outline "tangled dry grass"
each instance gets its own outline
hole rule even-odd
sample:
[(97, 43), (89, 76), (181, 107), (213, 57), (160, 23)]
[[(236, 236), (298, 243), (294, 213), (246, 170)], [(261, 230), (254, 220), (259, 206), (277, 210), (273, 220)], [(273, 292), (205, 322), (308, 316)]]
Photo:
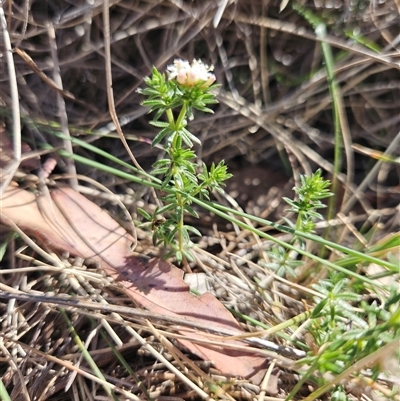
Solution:
[[(200, 58), (215, 66), (217, 81), (222, 84), (214, 114), (196, 120), (190, 129), (203, 141), (198, 155), (208, 164), (224, 158), (234, 176), (227, 188), (227, 196), (218, 199), (222, 204), (279, 222), (286, 207), (281, 198), (290, 195), (300, 173), (310, 174), (320, 166), (329, 178), (335, 173), (335, 129), (342, 131), (342, 161), (337, 184), (339, 199), (329, 225), (344, 245), (352, 247), (357, 239), (367, 247), (398, 231), (398, 164), (383, 162), (381, 155), (393, 161), (398, 155), (400, 136), (400, 100), (399, 1), (306, 1), (297, 6), (294, 2), (265, 1), (97, 0), (21, 1), (9, 0), (2, 3), (7, 29), (2, 28), (0, 70), (0, 107), (4, 129), (15, 132), (12, 113), (17, 108), (21, 114), (23, 139), (44, 164), (49, 153), (38, 146), (46, 142), (54, 149), (66, 146), (52, 134), (56, 130), (80, 137), (128, 163), (133, 163), (118, 134), (118, 123), (138, 164), (148, 171), (160, 152), (149, 145), (155, 134), (137, 91), (153, 65), (162, 70), (175, 58)], [(213, 369), (211, 361), (201, 361), (177, 345), (177, 322), (139, 310), (93, 264), (67, 254), (50, 255), (58, 258), (58, 265), (50, 264), (38, 250), (2, 225), (1, 300), (0, 377), (12, 400), (82, 400), (137, 399), (181, 400), (203, 398), (284, 400), (304, 372), (295, 362), (305, 352), (302, 345), (289, 344), (289, 336), (304, 345), (307, 341), (307, 328), (291, 329), (290, 319), (307, 311), (314, 293), (310, 285), (319, 278), (309, 276), (307, 264), (295, 279), (283, 279), (272, 274), (259, 263), (273, 244), (203, 212), (201, 223), (193, 223), (204, 233), (196, 248), (195, 278), (235, 313), (248, 333), (259, 331), (254, 320), (272, 329), (262, 334), (279, 349), (254, 347), (254, 352), (270, 356), (272, 365), (261, 382), (255, 383), (236, 377), (225, 377)], [(117, 201), (121, 202), (135, 223), (138, 219), (137, 207), (154, 208), (151, 191), (91, 167), (57, 157), (58, 165), (46, 182), (52, 188), (63, 180), (96, 202), (127, 227), (130, 222), (121, 214)], [(360, 379), (345, 377), (349, 399), (399, 399), (391, 390), (400, 384), (394, 373), (371, 388)], [(321, 42), (329, 45), (334, 58), (334, 76), (341, 93), (334, 99), (324, 65)], [(136, 227), (139, 254), (157, 255), (149, 233)], [(327, 24), (328, 34), (321, 39), (304, 16), (305, 10), (311, 11)], [(35, 188), (44, 182), (21, 168), (14, 175), (19, 184)], [(6, 47), (7, 31), (10, 36), (19, 105), (14, 97)], [(76, 146), (73, 153), (119, 168), (111, 162)], [(308, 381), (301, 386), (295, 399), (304, 399), (315, 390), (315, 383)], [(102, 374), (88, 365), (78, 344), (82, 341)], [(363, 237), (366, 228), (374, 227), (373, 238)], [(106, 86), (106, 74), (112, 74), (112, 90)], [(328, 225), (325, 221), (317, 227), (320, 234)], [(288, 343), (295, 354), (283, 352)], [(285, 334), (274, 335), (283, 324)], [(286, 235), (272, 232), (284, 240)]]

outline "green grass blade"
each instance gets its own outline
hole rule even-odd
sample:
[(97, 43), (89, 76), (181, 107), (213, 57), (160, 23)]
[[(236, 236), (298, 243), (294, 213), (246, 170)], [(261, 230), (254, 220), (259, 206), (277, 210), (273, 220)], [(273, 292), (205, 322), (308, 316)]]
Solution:
[[(270, 240), (287, 249), (291, 249), (324, 265), (331, 268), (375, 286), (382, 287), (376, 282), (342, 267), (338, 264), (329, 261), (300, 249), (252, 227), (228, 214), (233, 214), (266, 225), (276, 228), (280, 231), (292, 234), (302, 238), (307, 239), (336, 250), (345, 254), (359, 258), (362, 262), (374, 263), (392, 270), (397, 268), (394, 264), (386, 261), (327, 240), (316, 235), (302, 233), (285, 226), (280, 225), (248, 214), (231, 209), (215, 203), (199, 200), (193, 197), (187, 196), (191, 201), (246, 230), (248, 230), (263, 238)], [(151, 181), (111, 167), (105, 166), (100, 163), (75, 154), (72, 155), (62, 150), (58, 152), (66, 157), (71, 157), (77, 161), (90, 166), (136, 183), (152, 187), (156, 189), (162, 189), (158, 179)], [(177, 190), (172, 188), (164, 188), (164, 192), (173, 193)], [(182, 197), (188, 195), (181, 193)]]
[[(64, 309), (60, 308), (60, 312), (64, 318), (68, 325), (71, 334), (75, 342), (78, 346), (81, 353), (88, 364), (91, 368), (95, 376), (105, 382), (107, 382), (104, 376), (100, 370), (87, 349), (76, 332), (74, 327)], [(106, 393), (115, 401), (119, 401), (118, 397), (114, 393), (111, 388), (104, 383), (103, 387)]]

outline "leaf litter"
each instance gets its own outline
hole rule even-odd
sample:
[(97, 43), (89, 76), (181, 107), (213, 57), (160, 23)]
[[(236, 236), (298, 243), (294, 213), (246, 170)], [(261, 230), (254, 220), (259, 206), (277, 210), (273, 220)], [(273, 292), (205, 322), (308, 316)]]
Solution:
[[(157, 313), (175, 316), (183, 316), (190, 320), (194, 320), (206, 327), (210, 325), (231, 330), (234, 336), (243, 333), (238, 323), (221, 303), (209, 293), (198, 296), (191, 294), (187, 285), (182, 278), (184, 272), (167, 262), (157, 258), (149, 259), (131, 254), (130, 247), (134, 239), (105, 212), (92, 202), (68, 187), (51, 191), (50, 196), (42, 195), (36, 196), (28, 191), (10, 186), (2, 198), (1, 220), (6, 224), (10, 220), (26, 232), (37, 237), (48, 249), (66, 251), (72, 255), (98, 262), (101, 269), (119, 285), (125, 288), (125, 293), (140, 306)], [(265, 358), (239, 350), (223, 349), (209, 345), (194, 344), (186, 340), (181, 340), (182, 344), (203, 359), (212, 361), (215, 367), (224, 373), (251, 378), (256, 375), (262, 377), (266, 362)], [(195, 338), (207, 339), (207, 335), (181, 328), (180, 332)], [(238, 344), (238, 341), (222, 340), (231, 345)]]
[[(199, 329), (184, 322), (204, 322), (195, 310), (196, 318), (170, 315), (169, 323), (151, 308), (159, 308), (164, 318), (174, 308), (188, 312), (186, 305), (164, 306), (165, 284), (178, 296), (186, 295), (193, 302), (179, 271), (158, 259), (147, 234), (139, 229), (135, 258), (128, 249), (133, 240), (113, 219), (108, 227), (99, 217), (95, 233), (82, 229), (94, 243), (84, 240), (69, 223), (77, 222), (64, 205), (77, 202), (76, 194), (46, 179), (51, 193), (46, 193), (42, 178), (26, 173), (39, 167), (37, 161), (24, 167), (14, 176), (20, 187), (9, 187), (11, 199), (16, 199), (13, 219), (38, 219), (27, 237), (21, 229), (17, 238), (3, 225), (1, 236), (7, 247), (2, 264), (1, 285), (7, 292), (7, 302), (2, 302), (2, 334), (0, 372), (13, 400), (31, 398), (60, 400), (66, 384), (84, 399), (104, 396), (104, 391), (93, 378), (83, 381), (88, 369), (58, 310), (63, 307), (95, 359), (103, 366), (108, 383), (116, 383), (118, 397), (160, 398), (165, 394), (181, 399), (206, 398), (201, 387), (215, 398), (254, 399), (273, 395), (283, 400), (299, 380), (301, 370), (271, 352), (229, 340), (237, 350), (239, 345), (272, 362), (260, 387), (247, 380), (220, 375), (209, 361), (197, 358), (207, 347), (193, 338)], [(312, 30), (287, 6), (278, 19), (279, 2), (203, 2), (145, 1), (134, 3), (110, 1), (112, 66), (116, 111), (135, 155), (144, 166), (156, 157), (149, 147), (154, 131), (149, 131), (143, 110), (136, 110), (141, 98), (135, 93), (152, 66), (170, 62), (175, 57), (203, 57), (215, 65), (217, 78), (230, 92), (219, 94), (220, 105), (211, 119), (192, 127), (204, 141), (203, 157), (209, 161), (221, 153), (236, 176), (231, 184), (242, 208), (277, 221), (283, 214), (282, 196), (289, 196), (292, 185), (277, 155), (286, 153), (295, 181), (299, 171), (311, 171), (316, 165), (332, 172), (330, 153), (332, 141), (331, 100), (323, 68), (315, 73), (320, 57)], [(12, 2), (11, 29), (13, 46), (17, 46), (15, 60), (25, 134), (36, 142), (53, 142), (52, 130), (58, 130), (59, 106), (55, 106), (54, 90), (64, 96), (71, 133), (102, 144), (123, 160), (130, 161), (113, 138), (113, 128), (106, 110), (103, 32), (100, 3), (60, 2), (49, 5), (47, 16), (41, 1), (33, 0), (20, 8), (19, 2)], [(386, 1), (369, 8), (363, 1), (352, 10), (333, 2), (307, 2), (311, 9), (327, 11), (326, 18), (334, 27), (327, 39), (332, 46), (348, 51), (345, 57), (336, 50), (336, 78), (341, 84), (353, 142), (376, 150), (394, 146), (399, 122), (395, 106), (398, 102), (398, 65), (395, 55), (398, 14), (395, 3)], [(313, 294), (307, 283), (307, 265), (299, 284), (279, 279), (258, 264), (272, 244), (208, 216), (201, 217), (205, 235), (198, 244), (197, 262), (211, 283), (210, 291), (239, 317), (236, 323), (226, 316), (220, 330), (227, 336), (239, 328), (250, 336), (256, 322), (275, 328), (308, 309), (307, 301)], [(346, 218), (329, 222), (335, 227), (344, 227), (343, 236), (353, 244), (347, 230), (354, 232), (362, 222), (376, 223), (378, 235), (398, 231), (394, 218), (398, 201), (398, 181), (390, 168), (382, 167), (375, 186), (374, 175), (356, 193), (360, 203)], [(94, 177), (129, 204), (151, 207), (148, 194), (117, 179), (112, 180), (80, 165), (81, 174)], [(48, 31), (41, 23), (55, 22), (57, 50), (64, 89), (58, 87), (49, 62)], [(381, 54), (372, 55), (364, 48), (352, 46), (341, 30), (356, 27), (381, 47)], [(81, 192), (118, 218), (112, 196), (80, 185)], [(134, 263), (143, 286), (138, 288), (118, 270)], [(108, 342), (99, 334), (103, 329), (135, 372), (126, 371)], [(368, 157), (357, 157), (355, 186), (370, 162)], [(365, 383), (349, 381), (349, 397), (353, 400)], [(211, 328), (203, 338), (220, 344), (225, 339)], [(10, 111), (8, 85), (0, 85), (0, 96)], [(108, 251), (118, 246), (127, 259), (117, 261)], [(307, 397), (315, 384), (308, 381), (302, 388), (298, 398)], [(93, 256), (102, 251), (107, 259), (92, 262), (77, 253)], [(177, 355), (186, 338), (194, 354)], [(389, 397), (383, 385), (394, 386), (395, 378), (380, 382), (380, 390)], [(301, 326), (298, 332), (285, 331), (294, 342), (306, 328)], [(95, 216), (82, 208), (82, 221), (90, 222)], [(134, 337), (133, 329), (140, 333), (152, 350)], [(162, 335), (158, 339), (147, 323), (146, 316)], [(278, 345), (288, 341), (267, 332)], [(396, 360), (388, 357), (386, 363), (395, 372)], [(380, 399), (367, 385), (368, 398)], [(71, 376), (71, 366), (78, 367), (76, 381)], [(64, 251), (54, 249), (54, 243), (64, 244)], [(307, 37), (304, 41), (294, 40), (292, 34)], [(84, 149), (74, 148), (75, 153), (86, 156)], [(65, 172), (62, 159), (56, 170)], [(137, 382), (145, 380), (147, 393)], [(133, 306), (148, 302), (147, 309)], [(209, 296), (196, 298), (207, 304)], [(205, 55), (196, 53), (195, 49), (205, 49)], [(159, 339), (165, 335), (173, 345)], [(122, 396), (117, 389), (130, 389)], [(282, 187), (287, 186), (289, 193), (282, 194)], [(150, 296), (157, 293), (156, 305)], [(220, 313), (214, 302), (211, 309)], [(284, 177), (275, 183), (278, 173)], [(270, 197), (265, 195), (272, 184)], [(196, 391), (188, 382), (198, 385)]]

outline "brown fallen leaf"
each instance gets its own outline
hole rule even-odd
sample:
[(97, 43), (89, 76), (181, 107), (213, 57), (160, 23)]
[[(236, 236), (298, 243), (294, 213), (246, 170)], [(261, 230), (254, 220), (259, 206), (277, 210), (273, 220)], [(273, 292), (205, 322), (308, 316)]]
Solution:
[[(205, 327), (212, 326), (228, 330), (239, 335), (243, 333), (235, 319), (217, 299), (208, 293), (198, 296), (193, 295), (183, 280), (183, 272), (168, 262), (156, 258), (150, 259), (132, 254), (130, 249), (133, 239), (117, 222), (95, 204), (80, 194), (69, 188), (58, 189), (51, 192), (51, 196), (37, 195), (14, 186), (10, 186), (1, 199), (1, 209), (0, 218), (2, 223), (9, 224), (14, 223), (26, 232), (35, 235), (47, 248), (64, 250), (83, 258), (91, 258), (97, 261), (105, 273), (125, 288), (127, 295), (139, 305), (153, 312), (184, 318), (199, 323)], [(187, 340), (181, 340), (183, 345), (203, 359), (213, 361), (215, 368), (226, 374), (245, 377), (259, 383), (264, 375), (267, 359), (250, 352), (225, 348), (220, 345), (196, 344)], [(196, 331), (183, 327), (179, 333), (203, 340), (211, 340), (206, 332)], [(242, 342), (226, 339), (225, 344), (247, 346)]]
[[(2, 182), (5, 177), (3, 177), (4, 169), (6, 169), (6, 166), (14, 160), (14, 155), (13, 144), (11, 139), (6, 133), (5, 129), (0, 126), (0, 169), (1, 167), (0, 176)], [(39, 156), (37, 152), (33, 152), (29, 145), (23, 141), (21, 144), (21, 159), (18, 167), (29, 170), (33, 170), (39, 168), (40, 164), (40, 160)]]

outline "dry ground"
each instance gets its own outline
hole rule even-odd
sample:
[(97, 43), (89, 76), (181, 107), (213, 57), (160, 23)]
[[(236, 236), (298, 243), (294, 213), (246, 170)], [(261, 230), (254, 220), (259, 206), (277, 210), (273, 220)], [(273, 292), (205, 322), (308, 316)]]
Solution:
[[(310, 174), (319, 167), (330, 180), (335, 170), (335, 129), (343, 140), (336, 206), (327, 238), (350, 247), (360, 240), (367, 247), (398, 231), (399, 167), (395, 162), (400, 142), (400, 76), (399, 1), (304, 1), (303, 6), (327, 24), (328, 33), (323, 42), (330, 47), (334, 60), (334, 77), (341, 92), (332, 100), (320, 39), (294, 2), (252, 1), (108, 0), (108, 6), (101, 0), (7, 1), (2, 4), (13, 50), (18, 102), (13, 98), (4, 29), (0, 37), (0, 98), (1, 122), (8, 133), (14, 130), (12, 110), (20, 109), (22, 138), (39, 155), (44, 142), (57, 149), (65, 145), (52, 134), (56, 131), (78, 136), (128, 163), (132, 163), (111, 121), (116, 116), (136, 160), (148, 172), (161, 151), (150, 146), (157, 129), (148, 125), (147, 110), (139, 105), (143, 98), (137, 92), (153, 65), (162, 70), (175, 58), (199, 58), (215, 66), (216, 81), (222, 85), (214, 115), (199, 116), (189, 128), (203, 141), (198, 156), (208, 165), (224, 158), (234, 176), (226, 187), (228, 196), (216, 198), (223, 204), (281, 224), (286, 206), (281, 196), (293, 197), (292, 187), (299, 184), (299, 174)], [(82, 358), (67, 324), (68, 316), (80, 338), (87, 344), (92, 357), (108, 382), (127, 391), (116, 399), (158, 399), (170, 400), (202, 398), (169, 367), (173, 366), (213, 398), (246, 399), (284, 399), (299, 381), (300, 368), (294, 368), (288, 355), (271, 364), (270, 381), (263, 393), (259, 383), (219, 375), (208, 362), (186, 352), (189, 362), (177, 363), (175, 346), (173, 325), (148, 317), (156, 329), (151, 329), (132, 303), (91, 264), (67, 254), (58, 254), (65, 268), (50, 267), (26, 242), (2, 226), (2, 257), (0, 277), (4, 298), (0, 300), (0, 377), (12, 400), (103, 400), (113, 398), (87, 374), (94, 371)], [(201, 210), (201, 221), (190, 221), (204, 234), (197, 242), (197, 262), (191, 266), (195, 273), (206, 273), (208, 290), (230, 308), (272, 328), (306, 311), (312, 303), (311, 284), (317, 279), (304, 267), (295, 278), (273, 279), (269, 270), (260, 267), (273, 242), (261, 239)], [(70, 177), (78, 174), (77, 189), (110, 213), (126, 227), (130, 226), (113, 197), (94, 183), (104, 185), (121, 200), (137, 227), (138, 223), (137, 206), (154, 210), (154, 200), (149, 190), (93, 168), (56, 156), (58, 164), (46, 182), (50, 189), (62, 182), (77, 185)], [(354, 379), (346, 378), (348, 399), (390, 399), (395, 379), (380, 382), (380, 395)], [(267, 339), (286, 346), (290, 335), (299, 339), (292, 347), (307, 351), (307, 329), (296, 333), (288, 326), (281, 337), (273, 335)], [(23, 167), (15, 174), (15, 181), (34, 189), (43, 170)], [(147, 231), (135, 227), (139, 241), (136, 251), (148, 255), (159, 255)], [(125, 330), (128, 324), (171, 363), (162, 363)], [(117, 164), (77, 146), (73, 153), (119, 168)], [(105, 74), (112, 72), (115, 111), (110, 114)], [(302, 399), (317, 389), (314, 382), (304, 382), (294, 399)], [(60, 304), (64, 294), (74, 294), (82, 305)], [(237, 317), (245, 331), (257, 331), (253, 321)], [(116, 347), (131, 370), (117, 358), (112, 337), (124, 344)], [(95, 308), (106, 299), (115, 315)], [(286, 241), (290, 237), (261, 225), (262, 229)], [(171, 334), (169, 346), (155, 335), (162, 330), (163, 337)], [(56, 153), (41, 154), (41, 166)], [(3, 288), (13, 289), (13, 299), (6, 298)], [(321, 222), (317, 232), (322, 235), (327, 224)], [(363, 237), (373, 227), (373, 236)], [(193, 365), (205, 372), (201, 377)], [(325, 393), (317, 399), (330, 399)], [(83, 302), (92, 302), (94, 310)], [(109, 28), (104, 24), (109, 14)], [(379, 159), (384, 151), (386, 160)]]

